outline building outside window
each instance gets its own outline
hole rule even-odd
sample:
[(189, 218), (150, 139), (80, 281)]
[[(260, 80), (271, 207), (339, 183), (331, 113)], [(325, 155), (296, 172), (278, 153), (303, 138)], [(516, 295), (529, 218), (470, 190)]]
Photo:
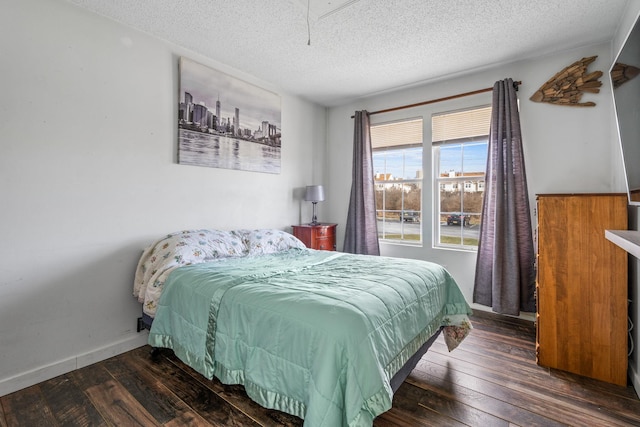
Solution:
[(373, 152), (373, 163), (375, 174), (376, 211), (378, 223), (378, 237), (382, 241), (410, 244), (422, 244), (422, 219), (423, 143), (423, 118), (416, 118), (400, 121), (380, 124), (371, 126), (371, 136)]
[(491, 106), (485, 106), (466, 110), (440, 113), (432, 115), (432, 146), (434, 202), (434, 247), (477, 250), (482, 203), (485, 185), (485, 174), (487, 159), (489, 126), (491, 115)]

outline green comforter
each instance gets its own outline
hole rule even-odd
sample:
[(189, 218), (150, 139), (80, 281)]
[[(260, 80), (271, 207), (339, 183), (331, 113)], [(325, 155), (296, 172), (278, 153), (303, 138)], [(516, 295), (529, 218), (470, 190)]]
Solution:
[(391, 408), (393, 394), (388, 381), (414, 352), (443, 325), (465, 321), (471, 311), (454, 280), (443, 267), (429, 262), (308, 250), (294, 249), (280, 253), (253, 257), (223, 259), (214, 262), (181, 267), (173, 271), (165, 283), (149, 338), (151, 346), (172, 348), (178, 357), (208, 378), (215, 376), (226, 384), (243, 384), (248, 395), (259, 404), (303, 417), (307, 426), (371, 425), (374, 417)]

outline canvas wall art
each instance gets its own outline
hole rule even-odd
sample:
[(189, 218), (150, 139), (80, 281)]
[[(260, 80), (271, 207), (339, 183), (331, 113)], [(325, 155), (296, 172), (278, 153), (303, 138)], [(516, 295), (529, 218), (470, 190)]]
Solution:
[(281, 98), (276, 94), (181, 56), (179, 62), (180, 77), (179, 86), (178, 135), (178, 163), (182, 164), (279, 174), (281, 166)]

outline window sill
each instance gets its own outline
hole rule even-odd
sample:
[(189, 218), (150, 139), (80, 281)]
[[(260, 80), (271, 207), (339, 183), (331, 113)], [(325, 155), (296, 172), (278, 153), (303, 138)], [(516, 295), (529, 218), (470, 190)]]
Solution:
[(417, 247), (423, 247), (423, 242), (421, 241), (409, 241), (389, 240), (379, 239), (379, 243), (381, 244), (398, 246)]
[(453, 246), (449, 246), (435, 245), (431, 247), (434, 248), (432, 249), (451, 251), (462, 252), (473, 253), (477, 253), (477, 247), (473, 247)]

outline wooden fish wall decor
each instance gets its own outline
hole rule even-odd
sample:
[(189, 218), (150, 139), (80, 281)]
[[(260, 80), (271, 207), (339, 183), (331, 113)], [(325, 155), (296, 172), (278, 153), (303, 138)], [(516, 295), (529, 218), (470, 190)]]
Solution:
[(545, 102), (558, 105), (586, 107), (591, 107), (597, 105), (593, 102), (580, 102), (583, 92), (598, 93), (603, 83), (598, 80), (603, 74), (600, 70), (587, 74), (587, 68), (598, 56), (591, 57), (583, 58), (566, 67), (555, 75), (538, 89), (529, 99), (535, 102)]

